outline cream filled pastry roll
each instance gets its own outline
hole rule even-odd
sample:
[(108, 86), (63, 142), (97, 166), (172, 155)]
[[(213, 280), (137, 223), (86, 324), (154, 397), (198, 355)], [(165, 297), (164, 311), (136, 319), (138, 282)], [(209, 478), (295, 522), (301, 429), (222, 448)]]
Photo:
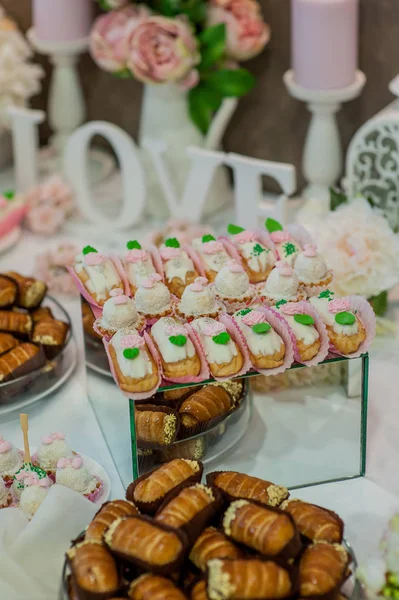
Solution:
[(185, 327), (175, 319), (171, 317), (163, 317), (152, 326), (150, 335), (155, 345), (160, 357), (163, 374), (166, 379), (178, 380), (183, 378), (197, 377), (201, 371), (201, 361), (197, 351)]
[(123, 328), (132, 327), (140, 331), (145, 325), (145, 318), (138, 313), (134, 300), (125, 295), (122, 289), (118, 288), (111, 291), (111, 298), (104, 303), (102, 317), (96, 320), (93, 327), (95, 332), (99, 333), (102, 336), (112, 337), (118, 330)]
[(250, 283), (248, 275), (243, 266), (234, 260), (229, 260), (222, 268), (217, 275), (213, 284), (213, 288), (217, 297), (224, 305), (228, 314), (232, 314), (236, 311), (249, 305), (254, 299), (256, 295), (256, 290)]
[(275, 247), (278, 259), (285, 261), (292, 266), (295, 262), (298, 255), (302, 249), (298, 241), (295, 240), (289, 231), (283, 229), (283, 226), (276, 220), (268, 218), (265, 223), (266, 230), (268, 231), (270, 238)]
[(284, 261), (278, 261), (268, 277), (264, 285), (259, 289), (259, 293), (262, 299), (267, 305), (272, 306), (282, 300), (289, 302), (297, 302), (306, 299), (306, 295), (299, 284), (299, 279), (290, 265)]
[(199, 275), (194, 265), (193, 261), (186, 250), (182, 248), (180, 242), (175, 238), (168, 238), (161, 246), (159, 250), (162, 261), (166, 284), (171, 293), (180, 299), (186, 286), (192, 283)]
[(82, 251), (82, 253), (75, 258), (75, 263), (73, 269), (74, 274), (77, 276), (87, 295), (88, 299), (101, 306), (111, 297), (111, 290), (119, 288), (124, 289), (125, 285), (114, 261), (109, 257), (99, 252), (91, 246), (86, 246)]
[(197, 277), (194, 282), (186, 287), (184, 291), (180, 302), (176, 308), (177, 314), (184, 320), (189, 322), (198, 317), (206, 317), (217, 318), (224, 310), (223, 304), (217, 300), (215, 292), (212, 286), (208, 284), (207, 278), (201, 277)]
[(286, 347), (284, 341), (268, 322), (267, 315), (264, 311), (248, 308), (237, 312), (233, 316), (234, 321), (239, 329), (248, 347), (250, 359), (253, 366), (256, 370), (263, 370), (272, 369), (283, 366), (286, 352)]
[(241, 227), (230, 224), (228, 227), (228, 233), (232, 236), (228, 239), (235, 247), (242, 261), (244, 267), (248, 275), (250, 283), (255, 284), (266, 280), (270, 272), (274, 266), (277, 259), (274, 253), (264, 242), (256, 232), (247, 230)]
[(334, 293), (328, 290), (309, 300), (311, 304), (319, 314), (326, 327), (329, 338), (332, 351), (348, 356), (353, 356), (366, 351), (375, 335), (375, 315), (370, 305), (367, 300), (359, 296), (354, 296), (343, 298), (335, 298)]
[(315, 309), (308, 302), (290, 303), (285, 301), (281, 301), (276, 304), (275, 310), (284, 318), (288, 325), (295, 341), (294, 345), (295, 357), (297, 361), (308, 366), (312, 366), (325, 359), (328, 353), (329, 345), (328, 337), (325, 325)]
[(226, 325), (212, 318), (204, 317), (193, 320), (190, 325), (196, 333), (204, 352), (212, 377), (219, 378), (232, 377), (241, 373), (245, 364), (245, 359), (242, 349), (236, 341), (227, 330)]
[(121, 257), (122, 264), (127, 277), (132, 295), (134, 295), (139, 287), (140, 281), (153, 275), (157, 272), (152, 254), (147, 250), (143, 249), (142, 245), (136, 240), (130, 240), (126, 245), (127, 251)]
[(299, 280), (308, 297), (316, 296), (320, 293), (328, 288), (332, 281), (333, 276), (332, 271), (328, 269), (327, 265), (323, 257), (318, 253), (317, 248), (314, 244), (306, 244), (303, 251), (298, 255), (294, 266), (294, 270)]
[(141, 280), (134, 299), (135, 299), (136, 307), (137, 311), (146, 318), (156, 320), (164, 316), (170, 315), (173, 311), (173, 299), (170, 292), (166, 286), (162, 281), (162, 277), (156, 273), (148, 278)]
[(208, 281), (213, 282), (217, 274), (223, 266), (230, 258), (230, 256), (222, 242), (217, 240), (210, 233), (199, 238), (195, 238), (192, 242), (192, 246), (198, 254), (203, 270)]
[(111, 370), (113, 374), (115, 381), (122, 391), (128, 394), (147, 394), (156, 390), (160, 382), (160, 376), (158, 366), (155, 359), (152, 355), (144, 338), (138, 334), (137, 330), (133, 329), (121, 329), (113, 336), (109, 342), (104, 340), (104, 344), (109, 358)]

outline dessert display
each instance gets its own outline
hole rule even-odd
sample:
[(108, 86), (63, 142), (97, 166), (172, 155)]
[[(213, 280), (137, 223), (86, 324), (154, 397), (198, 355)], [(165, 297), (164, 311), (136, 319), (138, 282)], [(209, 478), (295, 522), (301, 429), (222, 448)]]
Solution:
[(110, 298), (104, 303), (102, 317), (90, 325), (99, 333), (100, 337), (112, 337), (118, 330), (131, 327), (141, 331), (145, 325), (145, 318), (138, 314), (134, 300), (125, 295), (122, 289), (118, 288), (110, 292)]
[(222, 242), (216, 240), (214, 236), (210, 234), (206, 234), (200, 238), (196, 238), (192, 240), (192, 246), (198, 255), (202, 268), (204, 274), (209, 282), (213, 282), (217, 274), (224, 265), (230, 258), (230, 256)]
[(264, 285), (259, 291), (262, 299), (266, 305), (272, 306), (282, 300), (289, 302), (297, 302), (306, 299), (306, 295), (299, 284), (299, 280), (296, 274), (290, 265), (285, 261), (278, 261), (275, 265)]
[(299, 280), (299, 282), (305, 290), (308, 297), (316, 296), (323, 291), (326, 290), (331, 283), (333, 278), (332, 271), (328, 269), (327, 265), (323, 257), (317, 251), (317, 247), (312, 244), (306, 244), (302, 252), (297, 256), (294, 267), (294, 270)]
[(288, 230), (284, 230), (282, 225), (274, 219), (268, 218), (265, 223), (266, 230), (267, 230), (274, 245), (277, 257), (281, 261), (285, 261), (291, 266), (293, 265), (302, 249), (299, 241), (295, 240), (294, 238)]
[(178, 315), (185, 320), (189, 322), (195, 318), (202, 317), (217, 318), (224, 308), (222, 304), (217, 300), (216, 295), (212, 287), (208, 283), (207, 279), (203, 277), (197, 277), (194, 282), (186, 287), (182, 295), (181, 300), (176, 309)]
[[(179, 459), (167, 463), (131, 484), (126, 494), (128, 499), (107, 503), (97, 514), (80, 539), (74, 542), (66, 554), (67, 570), (64, 582), (67, 599), (106, 598), (138, 600), (182, 600), (187, 597), (196, 600), (260, 600), (339, 597), (343, 585), (351, 574), (350, 567), (351, 557), (343, 542), (343, 523), (334, 513), (300, 500), (288, 500), (288, 491), (283, 487), (241, 473), (221, 472), (208, 474), (207, 485), (201, 483), (201, 463)], [(235, 492), (236, 496), (222, 495), (217, 482)], [(286, 490), (276, 494), (271, 490)]]
[(17, 284), (17, 295), (15, 301), (15, 305), (26, 310), (33, 310), (39, 307), (43, 300), (47, 291), (47, 287), (44, 282), (34, 278), (24, 276), (14, 271), (10, 271), (4, 274)]
[(126, 274), (130, 289), (133, 296), (137, 290), (141, 280), (150, 277), (156, 273), (157, 271), (154, 264), (154, 256), (147, 250), (143, 249), (140, 243), (136, 240), (131, 240), (126, 245), (128, 251), (121, 257), (121, 261)]
[(162, 276), (156, 273), (148, 278), (141, 280), (135, 295), (135, 300), (137, 311), (142, 315), (148, 319), (157, 319), (171, 314), (173, 309), (173, 300), (169, 290), (162, 281)]
[(165, 406), (149, 405), (148, 404), (136, 406), (135, 415), (135, 423), (137, 444), (142, 448), (157, 448), (171, 445), (176, 439), (179, 428), (180, 422), (178, 413), (173, 409)]
[(275, 254), (269, 246), (263, 236), (255, 232), (246, 230), (231, 223), (228, 227), (228, 232), (231, 236), (229, 240), (234, 245), (242, 259), (243, 266), (249, 277), (250, 283), (255, 284), (266, 280), (277, 259)]
[(45, 354), (48, 359), (55, 357), (62, 349), (66, 342), (69, 329), (69, 325), (65, 322), (54, 319), (49, 320), (38, 320), (33, 326), (32, 339), (33, 342), (42, 346)]
[(255, 288), (250, 285), (250, 280), (244, 267), (234, 260), (230, 260), (223, 266), (217, 275), (214, 282), (214, 290), (217, 298), (225, 305), (227, 313), (231, 314), (240, 309), (247, 307), (254, 300), (256, 293)]
[(168, 238), (161, 246), (159, 250), (162, 262), (166, 285), (172, 294), (179, 298), (181, 298), (186, 286), (192, 283), (199, 275), (194, 265), (193, 261), (190, 257), (187, 250), (181, 247), (180, 242), (175, 238)]
[(194, 428), (203, 430), (212, 420), (222, 418), (228, 414), (234, 407), (234, 400), (227, 390), (219, 386), (206, 386), (184, 400), (179, 409), (179, 413), (182, 427), (189, 430)]

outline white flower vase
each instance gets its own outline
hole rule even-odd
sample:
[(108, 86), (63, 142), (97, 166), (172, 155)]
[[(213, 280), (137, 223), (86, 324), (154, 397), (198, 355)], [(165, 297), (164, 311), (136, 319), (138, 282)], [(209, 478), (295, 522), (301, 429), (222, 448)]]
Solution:
[[(173, 84), (157, 85), (147, 84), (144, 89), (139, 135), (139, 142), (141, 147), (146, 139), (163, 139), (167, 145), (167, 151), (163, 157), (179, 200), (182, 198), (188, 173), (191, 167), (191, 160), (186, 153), (186, 147), (191, 146), (197, 146), (213, 150), (220, 150), (222, 137), (237, 105), (237, 99), (225, 100), (215, 116), (207, 135), (203, 136), (190, 119), (188, 115), (186, 93)], [(146, 149), (142, 148), (141, 152), (146, 175), (147, 188), (146, 211), (150, 216), (163, 219), (170, 216), (165, 198), (153, 160)], [(215, 172), (211, 188), (206, 202), (203, 216), (208, 216), (219, 211), (232, 200), (232, 191), (227, 168), (219, 167)]]

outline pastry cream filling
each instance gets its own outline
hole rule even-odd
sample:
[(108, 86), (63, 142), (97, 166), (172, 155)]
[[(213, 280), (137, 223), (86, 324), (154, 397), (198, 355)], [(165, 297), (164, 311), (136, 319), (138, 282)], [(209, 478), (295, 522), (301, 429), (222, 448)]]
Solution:
[(232, 502), (226, 511), (223, 520), (223, 528), (226, 534), (229, 535), (231, 534), (231, 524), (234, 520), (236, 516), (237, 511), (242, 507), (250, 503), (246, 500), (238, 500), (233, 502)]
[(205, 324), (206, 318), (193, 320), (191, 326), (199, 333), (201, 340), (208, 362), (218, 364), (229, 364), (238, 353), (237, 348), (232, 339), (229, 340), (227, 344), (217, 344), (210, 335), (209, 337), (203, 333), (202, 328)]
[(205, 485), (198, 483), (191, 487), (204, 491), (207, 495), (208, 495), (211, 501), (214, 501), (215, 499), (212, 489)]
[(107, 530), (104, 536), (104, 540), (107, 544), (111, 546), (112, 544), (112, 538), (114, 533), (119, 526), (120, 524), (123, 520), (123, 518), (119, 518), (114, 521), (111, 524)]
[(168, 415), (165, 417), (164, 426), (164, 439), (166, 444), (170, 444), (175, 436), (177, 419), (175, 415)]
[(275, 485), (272, 485), (267, 488), (267, 492), (269, 499), (268, 504), (273, 507), (278, 507), (281, 503), (289, 494), (287, 487)]
[(78, 274), (85, 270), (89, 278), (85, 284), (90, 293), (95, 294), (99, 300), (105, 299), (109, 291), (113, 288), (121, 285), (120, 277), (114, 265), (111, 260), (106, 260), (103, 264), (91, 266), (81, 263), (76, 264), (75, 269)]
[(284, 343), (280, 336), (272, 329), (265, 334), (258, 334), (253, 331), (251, 327), (245, 324), (242, 320), (242, 316), (236, 313), (234, 317), (248, 344), (251, 354), (258, 356), (258, 355), (265, 356), (271, 356), (276, 352), (280, 350)]
[(136, 262), (138, 263), (125, 262), (125, 268), (128, 278), (129, 282), (137, 288), (140, 282), (140, 281), (147, 278), (156, 272), (156, 271), (149, 255), (144, 261)]
[[(245, 260), (251, 270), (254, 272), (264, 271), (267, 267), (270, 259), (270, 264), (272, 263), (271, 256), (272, 256), (271, 251), (264, 246), (260, 242), (254, 241), (256, 242), (246, 242), (238, 245), (238, 248), (241, 255)], [(258, 254), (254, 252), (254, 246), (260, 246), (265, 250)]]
[(163, 358), (166, 363), (175, 363), (195, 356), (195, 349), (193, 344), (186, 334), (187, 339), (186, 344), (182, 346), (178, 346), (172, 343), (169, 339), (171, 337), (166, 331), (167, 326), (175, 326), (176, 322), (173, 318), (165, 317), (160, 319), (152, 326), (151, 333), (156, 343)]
[(185, 282), (187, 273), (194, 271), (194, 266), (192, 261), (187, 253), (181, 249), (180, 256), (166, 261), (163, 264), (164, 269), (166, 278), (169, 282), (176, 278), (180, 279)]
[(219, 559), (213, 559), (208, 562), (208, 592), (211, 600), (224, 600), (230, 598), (234, 593), (236, 588), (231, 582), (230, 574), (223, 571), (223, 562)]

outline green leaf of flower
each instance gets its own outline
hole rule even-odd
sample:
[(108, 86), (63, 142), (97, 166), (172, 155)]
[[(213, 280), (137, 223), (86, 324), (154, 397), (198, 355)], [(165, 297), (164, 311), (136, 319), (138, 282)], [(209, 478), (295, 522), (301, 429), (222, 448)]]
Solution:
[(221, 332), (221, 333), (217, 335), (212, 337), (212, 339), (216, 344), (225, 345), (230, 341), (231, 337), (229, 333), (227, 332)]
[(241, 68), (236, 70), (228, 69), (223, 69), (204, 75), (204, 79), (209, 87), (216, 91), (223, 97), (240, 97), (245, 95), (252, 90), (256, 83), (255, 77), (248, 71), (245, 69)]
[(140, 351), (139, 348), (127, 348), (123, 350), (123, 356), (127, 359), (132, 360), (137, 358), (139, 354)]
[(253, 311), (252, 310), (251, 308), (246, 308), (241, 310), (236, 313), (239, 316), (244, 316)]
[(265, 227), (269, 233), (271, 233), (275, 231), (282, 231), (283, 229), (282, 225), (276, 220), (272, 219), (273, 218), (268, 218), (265, 222)]
[(334, 292), (333, 292), (329, 290), (324, 290), (326, 291), (321, 292), (318, 297), (321, 299), (326, 299), (330, 301), (332, 300), (334, 296)]
[(314, 324), (314, 320), (313, 317), (307, 314), (295, 314), (294, 317), (294, 321), (295, 321), (300, 324), (309, 326)]
[(330, 188), (330, 209), (331, 211), (335, 211), (340, 205), (345, 204), (348, 202), (348, 197), (338, 189), (336, 188)]
[(222, 101), (222, 97), (219, 93), (202, 83), (188, 92), (188, 106), (190, 118), (198, 128), (204, 135), (206, 134), (212, 121), (214, 113), (220, 108)]
[(165, 240), (165, 246), (167, 247), (180, 248), (180, 242), (176, 239), (178, 238), (167, 238), (169, 239)]
[(268, 333), (271, 329), (271, 328), (270, 324), (266, 323), (259, 323), (254, 325), (253, 324), (252, 329), (253, 331), (258, 334), (264, 334)]
[(212, 235), (211, 234), (207, 234), (203, 236), (202, 237), (202, 242), (205, 243), (211, 241), (215, 241), (216, 238)]
[(131, 79), (133, 78), (133, 74), (132, 73), (128, 68), (125, 68), (121, 70), (113, 73), (115, 77), (122, 79)]
[(8, 190), (3, 193), (3, 197), (7, 199), (7, 200), (11, 200), (15, 198), (15, 191), (11, 190)]
[(128, 250), (137, 249), (142, 249), (142, 247), (140, 243), (136, 240), (130, 240), (132, 241), (128, 241), (126, 245)]
[(89, 245), (88, 245), (84, 247), (82, 251), (83, 255), (85, 256), (90, 253), (97, 253), (98, 251), (93, 247)]
[(169, 341), (173, 344), (179, 347), (183, 347), (186, 343), (187, 341), (187, 337), (183, 335), (178, 335), (176, 336), (171, 336), (169, 337)]
[(228, 224), (227, 229), (228, 233), (231, 235), (235, 235), (245, 231), (245, 229), (239, 226), (232, 224)]
[(226, 37), (226, 27), (224, 23), (220, 23), (209, 27), (202, 31), (198, 36), (198, 40), (204, 45), (208, 46), (212, 46), (219, 43), (221, 40), (225, 41)]
[(337, 313), (335, 316), (335, 320), (338, 324), (342, 325), (346, 325), (349, 326), (354, 324), (356, 320), (356, 318), (354, 314), (345, 311), (343, 312)]
[(224, 55), (226, 43), (226, 28), (224, 23), (222, 23), (211, 27), (204, 31), (202, 35), (201, 61), (199, 66), (199, 70), (202, 71), (210, 68)]
[(374, 311), (377, 316), (384, 316), (388, 308), (388, 292), (383, 290), (379, 295), (371, 297), (369, 301)]

